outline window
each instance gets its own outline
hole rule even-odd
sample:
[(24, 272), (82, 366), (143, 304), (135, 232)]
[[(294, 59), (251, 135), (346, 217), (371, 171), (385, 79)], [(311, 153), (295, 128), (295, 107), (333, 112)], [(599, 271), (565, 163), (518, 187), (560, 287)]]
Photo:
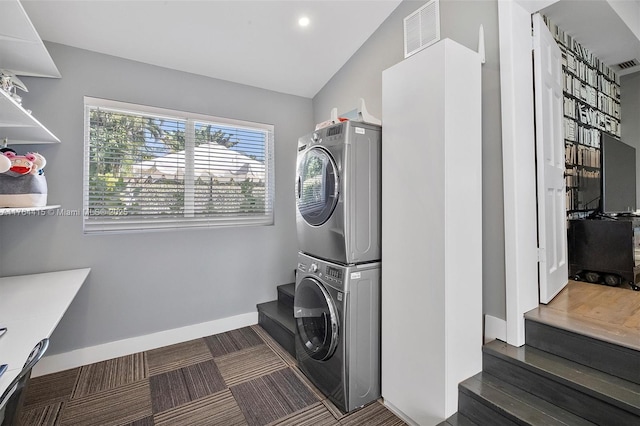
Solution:
[(211, 227), (273, 224), (273, 126), (155, 108), (85, 97), (85, 160), (83, 213), (85, 233), (136, 231), (194, 227)]

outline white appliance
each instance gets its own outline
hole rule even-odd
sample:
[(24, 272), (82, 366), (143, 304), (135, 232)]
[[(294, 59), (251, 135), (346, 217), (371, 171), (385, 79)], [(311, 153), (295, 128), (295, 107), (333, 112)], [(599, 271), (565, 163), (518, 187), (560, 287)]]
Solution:
[(380, 170), (381, 126), (349, 120), (319, 130), (299, 138), (296, 183), (296, 219), (299, 250), (315, 257), (343, 264), (351, 264), (375, 261), (381, 259), (380, 238)]

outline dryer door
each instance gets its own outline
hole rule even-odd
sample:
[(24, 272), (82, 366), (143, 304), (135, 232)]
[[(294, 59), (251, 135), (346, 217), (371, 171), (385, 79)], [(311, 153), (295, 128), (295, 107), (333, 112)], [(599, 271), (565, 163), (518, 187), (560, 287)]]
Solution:
[(296, 184), (296, 204), (300, 214), (309, 225), (319, 226), (325, 223), (331, 216), (338, 202), (339, 190), (339, 183), (338, 172), (335, 162), (327, 150), (318, 146), (316, 146), (299, 155)]
[(326, 360), (332, 356), (338, 343), (338, 322), (337, 311), (329, 294), (319, 281), (311, 277), (305, 277), (300, 282), (295, 292), (294, 305), (294, 315), (296, 322), (298, 336), (305, 350), (310, 357), (317, 360)]

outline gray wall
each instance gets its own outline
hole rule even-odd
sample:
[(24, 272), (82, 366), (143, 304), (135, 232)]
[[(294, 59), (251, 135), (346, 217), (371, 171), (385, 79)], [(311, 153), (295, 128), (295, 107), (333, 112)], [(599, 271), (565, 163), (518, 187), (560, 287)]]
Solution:
[(626, 143), (636, 148), (636, 208), (640, 207), (640, 71), (621, 77), (621, 139)]
[(54, 333), (50, 353), (54, 354), (79, 348), (256, 311), (255, 304), (276, 298), (276, 285), (293, 281), (297, 250), (293, 190), (297, 138), (313, 126), (311, 100), (161, 68), (56, 44), (46, 44), (63, 77), (59, 79), (24, 78), (30, 91), (24, 97), (23, 105), (61, 140), (62, 144), (15, 146), (18, 151), (36, 150), (46, 157), (50, 204), (60, 204), (67, 210), (82, 211), (83, 143), (83, 95), (265, 123), (275, 124), (276, 201), (274, 226), (83, 236), (81, 217), (65, 216), (30, 217), (2, 217), (0, 231), (3, 250), (0, 255), (0, 272), (5, 276), (86, 267), (92, 268), (90, 276)]
[[(440, 0), (441, 28), (441, 37), (451, 39), (477, 51), (479, 26), (483, 24), (485, 36), (486, 61), (483, 70), (483, 206), (469, 206), (469, 212), (481, 209), (483, 216), (483, 296), (484, 313), (502, 319), (506, 319), (504, 244), (504, 233), (501, 124), (499, 72), (498, 21), (497, 0), (460, 1), (456, 0)], [(427, 2), (405, 0), (313, 99), (314, 118), (316, 122), (327, 120), (333, 107), (337, 107), (339, 114), (354, 109), (359, 98), (365, 98), (369, 113), (383, 120), (381, 104), (381, 74), (383, 70), (403, 60), (403, 18)], [(464, 126), (464, 117), (460, 117), (460, 124)], [(461, 253), (461, 267), (463, 267), (463, 258)]]

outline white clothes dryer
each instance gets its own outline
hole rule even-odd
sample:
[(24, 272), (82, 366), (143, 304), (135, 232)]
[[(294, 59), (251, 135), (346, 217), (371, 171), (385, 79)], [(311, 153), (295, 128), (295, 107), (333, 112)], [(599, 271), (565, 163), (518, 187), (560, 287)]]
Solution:
[(312, 256), (346, 265), (380, 260), (381, 200), (381, 126), (356, 121), (346, 121), (319, 130), (299, 138), (295, 189), (296, 193), (296, 219), (299, 250)]
[(380, 284), (380, 262), (347, 266), (324, 261), (299, 253), (294, 302), (294, 315), (296, 323), (295, 349), (299, 368), (341, 411), (348, 412), (380, 398)]

